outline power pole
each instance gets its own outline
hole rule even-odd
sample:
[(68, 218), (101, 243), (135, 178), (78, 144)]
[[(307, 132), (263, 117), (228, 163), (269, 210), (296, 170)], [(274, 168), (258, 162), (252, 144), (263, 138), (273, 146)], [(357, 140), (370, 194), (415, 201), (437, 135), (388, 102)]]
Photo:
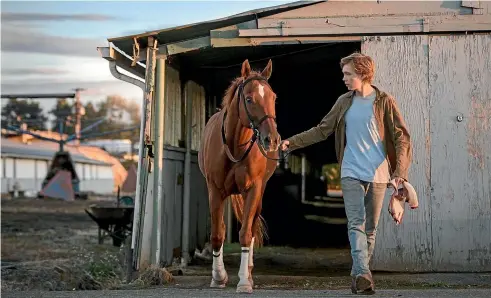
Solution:
[(75, 91), (75, 101), (74, 105), (75, 109), (75, 127), (74, 127), (76, 139), (75, 137), (75, 144), (77, 147), (80, 143), (80, 141), (81, 133), (80, 135), (81, 127), (81, 120), (83, 107), (80, 100), (80, 92), (84, 90), (86, 90), (81, 88), (76, 88)]

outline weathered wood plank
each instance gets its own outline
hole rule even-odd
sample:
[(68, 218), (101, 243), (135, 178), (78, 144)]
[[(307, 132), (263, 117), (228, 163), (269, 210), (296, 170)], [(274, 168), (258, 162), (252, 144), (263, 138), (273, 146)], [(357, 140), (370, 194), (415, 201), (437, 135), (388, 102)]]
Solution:
[(342, 27), (320, 28), (273, 28), (253, 29), (239, 30), (239, 36), (244, 37), (278, 36), (300, 36), (323, 35), (340, 35), (353, 34), (357, 35), (372, 34), (404, 33), (414, 32), (412, 33), (423, 32), (422, 25), (409, 25), (407, 26), (370, 26), (372, 27), (364, 26)]
[(166, 45), (166, 54), (169, 55), (173, 55), (186, 52), (198, 50), (204, 48), (210, 47), (211, 45), (210, 39), (211, 38), (209, 36), (201, 37), (195, 39), (174, 43)]
[(186, 94), (191, 98), (193, 104), (192, 109), (192, 128), (191, 149), (194, 151), (198, 151), (200, 144), (201, 139), (201, 135), (205, 125), (205, 118), (206, 114), (205, 109), (206, 105), (205, 98), (205, 91), (204, 87), (198, 84), (193, 81), (188, 81), (185, 86), (186, 90)]
[(397, 26), (406, 25), (421, 25), (423, 17), (421, 16), (407, 16), (391, 17), (385, 16), (387, 17), (334, 17), (312, 18), (262, 18), (258, 20), (258, 29), (269, 28), (277, 28), (281, 27), (286, 28), (322, 28), (354, 26), (390, 26), (399, 25)]
[(487, 28), (491, 29), (491, 15), (467, 15), (435, 16), (413, 15), (411, 16), (401, 16), (395, 17), (391, 16), (377, 17), (335, 17), (313, 18), (307, 18), (303, 19), (299, 18), (290, 19), (284, 18), (263, 18), (258, 20), (258, 29), (275, 28), (329, 28), (362, 27), (379, 27), (422, 26), (424, 22), (427, 22), (433, 30), (439, 30), (447, 25), (453, 25), (457, 24), (463, 26), (468, 29), (471, 29), (475, 26), (488, 26)]
[(409, 174), (409, 180), (416, 189), (420, 203), (418, 210), (406, 210), (402, 225), (396, 226), (387, 211), (390, 192), (386, 196), (379, 225), (372, 269), (376, 270), (403, 271), (423, 271), (430, 270), (432, 246), (430, 221), (431, 217), (430, 186), (430, 152), (429, 123), (428, 76), (428, 37), (420, 35), (412, 36), (391, 36), (376, 38), (366, 38), (362, 45), (362, 52), (369, 55), (376, 61), (376, 75), (374, 84), (378, 86), (395, 97), (408, 126), (413, 144), (413, 161)]
[(178, 71), (170, 66), (166, 64), (166, 79), (165, 100), (166, 110), (164, 111), (165, 123), (164, 145), (168, 145), (178, 147), (179, 145), (179, 140), (182, 134), (182, 126), (181, 124), (183, 120), (181, 110), (181, 84)]
[(281, 37), (256, 37), (246, 38), (242, 37), (222, 39), (217, 38), (213, 39), (213, 47), (222, 47), (245, 46), (277, 45), (300, 44), (328, 43), (333, 42), (346, 42), (361, 41), (361, 36), (327, 36), (293, 37), (279, 36)]
[[(430, 42), (430, 63), (431, 141), (431, 175), (433, 191), (431, 199), (432, 203), (432, 227), (434, 251), (433, 267), (437, 270), (446, 271), (466, 270), (491, 271), (491, 87), (491, 34), (483, 35), (448, 36), (432, 36)], [(463, 117), (459, 123), (458, 115)]]
[(398, 15), (421, 14), (429, 15), (456, 14), (472, 14), (472, 8), (462, 7), (460, 1), (420, 1), (416, 2), (412, 1), (383, 1), (377, 2), (376, 0), (368, 1), (361, 1), (331, 0), (325, 2), (285, 12), (269, 16), (272, 18), (304, 18), (321, 17), (344, 16), (366, 16), (389, 15)]
[(429, 32), (442, 32), (487, 31), (491, 31), (491, 15), (472, 15), (468, 16), (448, 16), (426, 17), (421, 16), (394, 18), (385, 17), (371, 18), (325, 18), (321, 19), (317, 18), (311, 19), (261, 19), (262, 26), (257, 29), (239, 29), (239, 37), (246, 37), (273, 36), (300, 36), (323, 35), (334, 35), (353, 34), (357, 35), (372, 34), (408, 33)]
[(249, 21), (235, 25), (229, 26), (213, 30), (210, 31), (210, 42), (213, 47), (225, 47), (246, 46), (250, 46), (250, 41), (246, 38), (239, 38), (238, 31), (240, 29), (256, 29), (256, 21)]

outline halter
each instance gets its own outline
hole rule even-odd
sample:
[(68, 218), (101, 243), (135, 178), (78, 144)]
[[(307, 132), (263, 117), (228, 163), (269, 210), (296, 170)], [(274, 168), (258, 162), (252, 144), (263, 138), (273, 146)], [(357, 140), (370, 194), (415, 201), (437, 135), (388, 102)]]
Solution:
[[(249, 128), (253, 130), (253, 134), (251, 138), (248, 142), (239, 145), (239, 147), (245, 145), (249, 143), (249, 146), (240, 159), (235, 159), (231, 153), (226, 141), (224, 126), (227, 113), (227, 110), (225, 110), (222, 122), (221, 135), (222, 133), (222, 141), (225, 148), (226, 153), (228, 157), (232, 162), (237, 163), (243, 160), (249, 153), (257, 139), (260, 138), (260, 134), (259, 129), (260, 125), (267, 119), (272, 119), (276, 122), (276, 118), (273, 116), (267, 114), (262, 117), (256, 125), (247, 107), (246, 101), (243, 93), (245, 85), (250, 82), (255, 80), (260, 81), (264, 81), (269, 86), (267, 79), (261, 76), (255, 76), (247, 79), (239, 84), (238, 89), (238, 99), (239, 101), (237, 105), (238, 116), (240, 122), (240, 102), (243, 101), (245, 110), (249, 121)], [(281, 160), (282, 158), (277, 159), (268, 157), (262, 145), (258, 143), (259, 148), (264, 157), (271, 160)]]

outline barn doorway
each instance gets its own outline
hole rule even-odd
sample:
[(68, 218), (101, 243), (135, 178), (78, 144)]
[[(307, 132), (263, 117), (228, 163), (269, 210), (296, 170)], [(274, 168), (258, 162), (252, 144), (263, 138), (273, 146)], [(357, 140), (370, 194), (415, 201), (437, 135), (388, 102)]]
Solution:
[[(361, 51), (361, 42), (339, 42), (324, 44), (309, 44), (228, 48), (204, 50), (198, 54), (190, 53), (179, 56), (179, 64), (186, 69), (187, 78), (201, 83), (206, 88), (208, 116), (212, 115), (220, 105), (222, 96), (231, 81), (240, 74), (241, 63), (248, 58), (252, 68), (260, 70), (265, 67), (269, 59), (273, 59), (273, 73), (269, 81), (278, 97), (276, 109), (278, 129), (284, 139), (317, 125), (329, 111), (339, 96), (347, 91), (342, 79), (342, 75), (339, 63), (340, 59), (352, 53)], [(268, 184), (264, 195), (262, 212), (267, 224), (269, 238), (265, 244), (298, 247), (349, 247), (344, 207), (339, 184), (339, 171), (335, 151), (333, 134), (327, 140), (292, 153), (285, 164), (281, 163)], [(238, 233), (240, 226), (234, 218), (232, 230), (232, 242), (238, 242)]]

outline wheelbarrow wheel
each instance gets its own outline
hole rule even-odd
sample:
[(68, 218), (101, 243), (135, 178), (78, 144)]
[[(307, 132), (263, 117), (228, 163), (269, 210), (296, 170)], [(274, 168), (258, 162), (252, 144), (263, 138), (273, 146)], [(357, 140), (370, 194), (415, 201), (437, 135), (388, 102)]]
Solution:
[(102, 245), (104, 242), (104, 238), (103, 231), (99, 226), (98, 231), (98, 241), (99, 245)]
[(121, 247), (121, 246), (124, 241), (126, 237), (123, 226), (115, 226), (114, 231), (112, 235), (113, 242), (113, 246), (117, 247)]

